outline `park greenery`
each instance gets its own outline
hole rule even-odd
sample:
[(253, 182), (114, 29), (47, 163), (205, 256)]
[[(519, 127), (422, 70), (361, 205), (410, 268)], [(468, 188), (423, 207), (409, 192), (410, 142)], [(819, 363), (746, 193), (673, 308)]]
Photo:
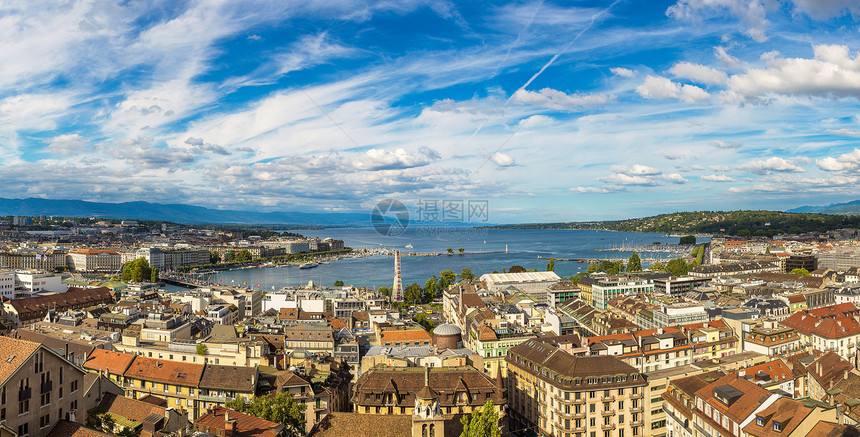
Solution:
[(501, 437), (501, 429), (499, 426), (499, 416), (495, 409), (493, 402), (489, 399), (480, 409), (476, 409), (470, 414), (462, 416), (460, 421), (463, 426), (463, 430), (459, 437)]
[(248, 400), (240, 396), (235, 397), (226, 403), (224, 407), (243, 413), (284, 425), (289, 435), (305, 435), (305, 418), (306, 406), (302, 403), (296, 402), (290, 394), (282, 392), (272, 396), (254, 396), (252, 399)]
[(551, 258), (547, 264), (546, 269), (546, 271), (555, 271), (555, 259), (553, 258)]
[(796, 274), (804, 276), (811, 276), (810, 272), (807, 269), (803, 268), (796, 268), (790, 271), (791, 274)]
[(492, 226), (492, 228), (519, 229), (581, 229), (641, 232), (694, 234), (699, 233), (745, 236), (771, 237), (783, 234), (800, 234), (810, 232), (825, 232), (836, 229), (860, 227), (860, 215), (837, 215), (814, 213), (792, 213), (758, 210), (756, 211), (709, 211), (679, 212), (640, 218), (612, 221), (546, 223)]
[(125, 264), (122, 269), (121, 279), (125, 282), (158, 282), (158, 269), (151, 267), (145, 258), (138, 258)]
[(696, 243), (696, 237), (693, 235), (687, 235), (679, 238), (679, 245), (691, 245)]
[(141, 431), (119, 426), (123, 429), (117, 430), (118, 427), (116, 421), (113, 416), (100, 407), (98, 407), (89, 412), (85, 422), (86, 427), (104, 432), (112, 435), (116, 435), (122, 437), (138, 437)]
[(197, 355), (205, 356), (208, 353), (208, 349), (206, 345), (202, 343), (198, 343), (196, 347), (196, 351)]

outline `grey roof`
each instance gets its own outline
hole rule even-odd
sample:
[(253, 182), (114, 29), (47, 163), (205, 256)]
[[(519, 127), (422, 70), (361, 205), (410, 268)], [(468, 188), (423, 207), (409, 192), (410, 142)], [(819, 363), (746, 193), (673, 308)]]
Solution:
[(461, 335), (462, 333), (461, 329), (455, 325), (447, 323), (438, 326), (433, 330), (433, 334), (446, 336), (451, 335)]

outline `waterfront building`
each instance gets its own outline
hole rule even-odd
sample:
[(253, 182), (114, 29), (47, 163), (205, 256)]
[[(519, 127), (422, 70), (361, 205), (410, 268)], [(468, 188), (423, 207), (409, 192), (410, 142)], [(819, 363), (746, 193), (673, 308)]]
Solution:
[(549, 342), (533, 339), (512, 348), (506, 358), (508, 370), (507, 383), (511, 429), (530, 428), (547, 435), (589, 436), (593, 433), (603, 435), (644, 436), (649, 434), (644, 428), (646, 407), (645, 390), (647, 382), (639, 371), (615, 357), (609, 356), (573, 356)]
[(68, 266), (70, 270), (78, 272), (93, 273), (115, 273), (120, 271), (122, 267), (122, 258), (120, 254), (114, 250), (100, 249), (74, 249), (68, 252)]
[(546, 302), (546, 289), (562, 280), (555, 272), (547, 271), (545, 272), (500, 273), (490, 273), (481, 275), (479, 279), (490, 291), (503, 291), (512, 286), (534, 297), (537, 302)]

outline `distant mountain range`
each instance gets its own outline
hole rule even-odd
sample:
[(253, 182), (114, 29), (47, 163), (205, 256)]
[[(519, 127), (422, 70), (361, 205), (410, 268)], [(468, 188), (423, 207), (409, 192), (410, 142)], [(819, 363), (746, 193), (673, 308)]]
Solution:
[(860, 200), (855, 200), (850, 202), (826, 205), (827, 206), (803, 206), (785, 211), (791, 213), (818, 213), (834, 215), (860, 215)]
[(144, 202), (105, 203), (76, 200), (64, 200), (33, 198), (19, 199), (10, 199), (0, 198), (0, 215), (27, 216), (36, 216), (41, 215), (75, 217), (93, 217), (115, 219), (130, 219), (164, 221), (189, 224), (251, 224), (339, 226), (370, 226), (370, 214), (352, 213), (280, 212), (265, 212), (234, 210), (221, 210), (182, 204), (163, 204)]

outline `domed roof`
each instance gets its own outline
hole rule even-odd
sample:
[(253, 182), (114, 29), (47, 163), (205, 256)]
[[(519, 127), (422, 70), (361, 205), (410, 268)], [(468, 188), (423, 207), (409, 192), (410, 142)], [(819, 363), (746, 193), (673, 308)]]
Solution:
[(455, 335), (461, 335), (462, 333), (461, 329), (455, 325), (446, 323), (438, 326), (433, 330), (433, 334), (438, 335), (444, 336)]

